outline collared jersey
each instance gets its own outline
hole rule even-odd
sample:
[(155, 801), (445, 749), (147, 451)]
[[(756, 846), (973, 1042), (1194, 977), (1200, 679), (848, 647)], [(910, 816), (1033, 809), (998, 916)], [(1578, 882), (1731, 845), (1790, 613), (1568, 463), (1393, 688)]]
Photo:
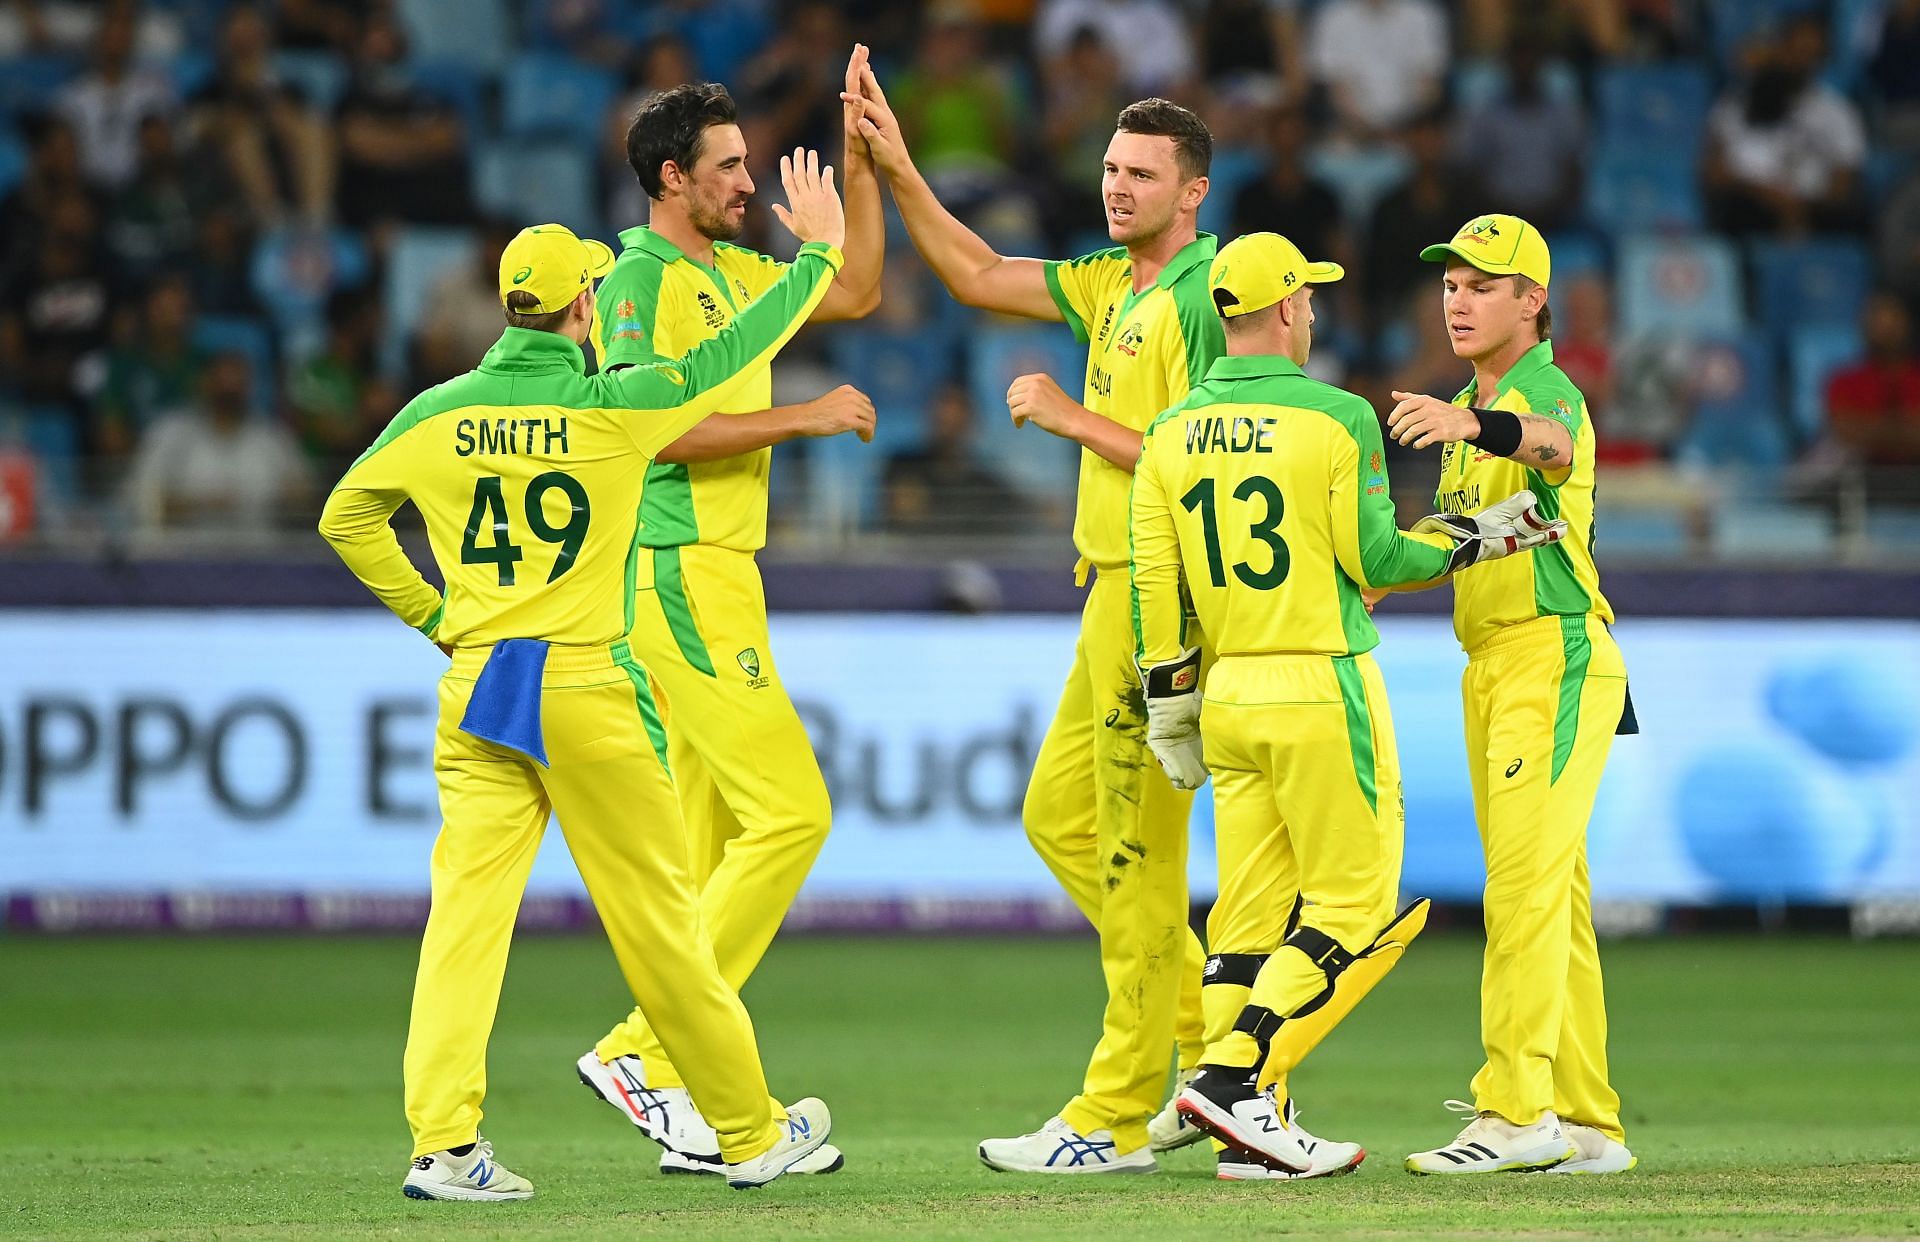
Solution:
[(1595, 446), (1583, 395), (1554, 363), (1551, 344), (1543, 341), (1524, 354), (1501, 380), (1490, 399), (1482, 399), (1473, 383), (1456, 396), (1453, 404), (1552, 417), (1568, 427), (1574, 446), (1572, 463), (1559, 471), (1545, 472), (1457, 441), (1445, 445), (1435, 505), (1444, 513), (1473, 514), (1521, 489), (1533, 489), (1544, 517), (1566, 519), (1568, 535), (1558, 542), (1463, 570), (1455, 578), (1454, 627), (1463, 649), (1473, 651), (1503, 627), (1549, 615), (1593, 615), (1610, 624), (1615, 615), (1600, 590), (1593, 554), (1594, 526)]
[[(1180, 402), (1213, 361), (1224, 353), (1224, 333), (1211, 300), (1208, 272), (1217, 247), (1214, 235), (1203, 233), (1176, 254), (1146, 291), (1133, 292), (1133, 263), (1125, 247), (1107, 248), (1070, 261), (1050, 261), (1044, 269), (1051, 294), (1077, 339), (1089, 345), (1082, 403), (1089, 409), (1130, 428), (1144, 431), (1159, 414)], [(1127, 563), (1127, 509), (1131, 474), (1089, 449), (1082, 449), (1073, 540), (1082, 557), (1097, 567), (1116, 568)]]
[[(476, 369), (414, 397), (337, 484), (324, 507), (319, 529), (358, 577), (400, 617), (436, 641), (462, 647), (522, 637), (569, 645), (599, 645), (622, 639), (631, 629), (638, 515), (645, 471), (651, 456), (734, 396), (795, 332), (826, 293), (842, 261), (838, 249), (810, 244), (785, 278), (723, 334), (680, 357), (587, 377), (581, 347), (555, 333), (508, 328)], [(447, 585), (444, 597), (413, 568), (388, 522), (394, 510), (410, 499), (423, 516), (433, 556)]]
[[(649, 228), (637, 227), (621, 232), (622, 253), (599, 287), (593, 334), (603, 369), (677, 356), (713, 337), (780, 278), (787, 265), (749, 249), (716, 241), (712, 268), (700, 263)], [(702, 543), (751, 552), (765, 546), (771, 447), (717, 460), (684, 464), (655, 462), (649, 467), (641, 517), (642, 546), (665, 547)], [(724, 413), (756, 412), (772, 406), (772, 371), (763, 365), (719, 410)]]
[(1284, 356), (1238, 356), (1219, 359), (1181, 404), (1163, 414), (1149, 429), (1134, 477), (1131, 501), (1132, 573), (1137, 650), (1143, 664), (1173, 659), (1183, 650), (1180, 582), (1183, 576), (1201, 627), (1220, 656), (1283, 653), (1353, 655), (1373, 649), (1379, 637), (1361, 599), (1361, 588), (1427, 581), (1444, 572), (1453, 544), (1443, 536), (1407, 535), (1396, 528), (1378, 418), (1367, 400), (1309, 377)]

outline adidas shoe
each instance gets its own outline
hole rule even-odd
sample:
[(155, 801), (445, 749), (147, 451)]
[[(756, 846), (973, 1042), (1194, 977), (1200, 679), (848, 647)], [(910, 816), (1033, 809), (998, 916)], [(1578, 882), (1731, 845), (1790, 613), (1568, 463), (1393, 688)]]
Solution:
[(1178, 1096), (1198, 1075), (1199, 1067), (1179, 1071), (1175, 1079), (1173, 1090), (1162, 1109), (1148, 1123), (1149, 1147), (1152, 1152), (1159, 1153), (1178, 1149), (1203, 1139), (1206, 1133), (1196, 1127), (1177, 1107)]
[[(1407, 1171), (1422, 1175), (1440, 1175), (1531, 1171), (1551, 1168), (1577, 1155), (1578, 1149), (1555, 1114), (1547, 1110), (1534, 1124), (1519, 1126), (1494, 1113), (1476, 1113), (1452, 1143), (1439, 1148), (1409, 1155), (1404, 1163)], [(1445, 1105), (1454, 1112), (1474, 1113), (1473, 1105), (1451, 1099)]]
[[(665, 1174), (719, 1175), (726, 1171), (726, 1167), (717, 1154), (711, 1157), (689, 1155), (670, 1148), (662, 1152), (659, 1163), (660, 1171)], [(787, 1174), (825, 1174), (839, 1171), (845, 1164), (843, 1152), (831, 1143), (827, 1143), (787, 1168)]]
[(1298, 1180), (1346, 1175), (1355, 1171), (1365, 1158), (1366, 1150), (1358, 1144), (1328, 1141), (1316, 1138), (1299, 1125), (1297, 1108), (1289, 1098), (1282, 1113), (1283, 1124), (1312, 1162), (1306, 1171), (1290, 1170), (1249, 1152), (1229, 1146), (1218, 1154), (1217, 1177), (1221, 1180)]
[(1637, 1157), (1622, 1143), (1609, 1137), (1596, 1128), (1572, 1122), (1562, 1122), (1563, 1128), (1578, 1150), (1576, 1155), (1545, 1171), (1557, 1174), (1609, 1174), (1629, 1171), (1637, 1166)]
[(1271, 1089), (1262, 1092), (1254, 1086), (1254, 1070), (1208, 1065), (1178, 1097), (1177, 1107), (1192, 1123), (1230, 1147), (1252, 1155), (1257, 1160), (1294, 1173), (1307, 1173), (1313, 1166), (1312, 1158), (1302, 1145), (1303, 1131), (1290, 1130)]
[(1039, 1131), (1015, 1138), (985, 1140), (979, 1144), (978, 1155), (984, 1164), (998, 1171), (1058, 1174), (1153, 1173), (1158, 1167), (1148, 1146), (1120, 1155), (1110, 1130), (1102, 1129), (1082, 1135), (1057, 1115), (1047, 1121)]
[[(641, 1058), (623, 1055), (604, 1065), (592, 1050), (577, 1059), (576, 1068), (580, 1081), (629, 1120), (641, 1133), (672, 1153), (678, 1153), (689, 1160), (714, 1165), (713, 1172), (722, 1172), (718, 1136), (693, 1104), (692, 1097), (684, 1087), (656, 1088), (647, 1085)], [(699, 1170), (675, 1168), (676, 1172)]]
[(535, 1196), (532, 1183), (495, 1162), (492, 1144), (478, 1137), (472, 1150), (464, 1156), (456, 1156), (446, 1150), (419, 1156), (413, 1162), (402, 1184), (403, 1195), (413, 1199), (487, 1202), (527, 1200)]
[(756, 1188), (774, 1180), (825, 1145), (831, 1126), (830, 1112), (822, 1100), (808, 1097), (787, 1106), (787, 1119), (778, 1125), (780, 1136), (773, 1146), (758, 1156), (743, 1162), (725, 1164), (728, 1185), (736, 1190)]

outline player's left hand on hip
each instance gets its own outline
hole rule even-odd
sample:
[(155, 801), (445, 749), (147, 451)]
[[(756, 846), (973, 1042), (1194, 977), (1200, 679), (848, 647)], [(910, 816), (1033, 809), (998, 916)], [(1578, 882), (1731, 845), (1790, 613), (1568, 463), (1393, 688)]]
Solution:
[(1441, 533), (1454, 540), (1456, 545), (1446, 569), (1450, 573), (1470, 566), (1555, 542), (1565, 537), (1569, 527), (1564, 519), (1546, 520), (1539, 513), (1535, 495), (1529, 490), (1523, 490), (1475, 515), (1434, 514), (1421, 519), (1410, 529), (1415, 533)]
[(1472, 411), (1427, 395), (1395, 391), (1390, 394), (1398, 403), (1389, 414), (1387, 421), (1388, 434), (1399, 443), (1416, 449), (1439, 443), (1464, 440), (1480, 434), (1479, 420)]
[(1208, 774), (1203, 757), (1203, 741), (1199, 726), (1201, 699), (1199, 691), (1200, 650), (1196, 647), (1187, 649), (1176, 660), (1140, 665), (1147, 712), (1147, 744), (1173, 785), (1180, 790), (1195, 790), (1206, 782)]

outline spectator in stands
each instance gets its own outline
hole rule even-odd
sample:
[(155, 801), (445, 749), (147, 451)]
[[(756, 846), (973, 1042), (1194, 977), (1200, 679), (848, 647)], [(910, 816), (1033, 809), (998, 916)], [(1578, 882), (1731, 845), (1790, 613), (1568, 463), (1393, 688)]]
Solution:
[(149, 115), (168, 115), (176, 105), (171, 84), (164, 76), (135, 66), (133, 60), (139, 4), (115, 0), (104, 11), (95, 35), (92, 70), (62, 90), (55, 107), (74, 129), (78, 140), (82, 166), (90, 181), (114, 191), (132, 180), (138, 169), (140, 123)]
[(820, 0), (809, 0), (792, 8), (774, 40), (741, 70), (741, 89), (734, 92), (742, 115), (758, 134), (765, 134), (765, 145), (749, 137), (750, 161), (802, 146), (825, 152), (841, 149), (842, 115), (838, 96), (844, 85), (844, 67), (852, 39), (840, 6)]
[(339, 162), (337, 199), (340, 218), (357, 228), (395, 220), (413, 223), (458, 224), (471, 217), (466, 126), (453, 107), (417, 88), (406, 65), (406, 37), (395, 16), (380, 11), (368, 17), (356, 48), (350, 84), (337, 112)]
[(244, 210), (236, 203), (217, 203), (203, 210), (198, 220), (191, 269), (195, 305), (203, 315), (256, 317), (262, 312), (253, 287), (252, 274), (253, 237)]
[(1207, 0), (1198, 23), (1199, 54), (1205, 83), (1217, 91), (1232, 94), (1247, 90), (1297, 104), (1304, 99), (1308, 80), (1301, 52), (1303, 40), (1297, 0)]
[(453, 266), (435, 281), (424, 299), (431, 312), (422, 317), (415, 341), (415, 387), (425, 387), (474, 368), (501, 335), (502, 325), (498, 291), (500, 254), (519, 228), (513, 222), (493, 218), (482, 225), (472, 263)]
[(1879, 108), (1879, 134), (1883, 139), (1908, 151), (1920, 149), (1920, 0), (1891, 0), (1884, 11), (1876, 48), (1867, 69), (1867, 79)]
[(1090, 218), (1099, 218), (1103, 159), (1113, 133), (1115, 117), (1130, 99), (1121, 82), (1118, 59), (1097, 28), (1085, 25), (1072, 36), (1063, 54), (1043, 64), (1041, 159), (1031, 170), (1025, 186), (1040, 195), (1046, 230), (1065, 249)]
[(370, 408), (369, 396), (382, 387), (377, 378), (377, 349), (383, 328), (380, 301), (364, 289), (342, 289), (330, 294), (326, 307), (327, 337), (323, 349), (294, 367), (287, 380), (287, 402), (304, 452), (325, 480), (337, 478), (360, 452), (371, 442), (398, 407)]
[(1147, 96), (1176, 94), (1195, 77), (1197, 64), (1191, 32), (1182, 11), (1168, 0), (1042, 0), (1033, 27), (1036, 54), (1044, 63), (1063, 54), (1078, 31), (1092, 25), (1119, 59), (1123, 86), (1131, 99)]
[(49, 228), (49, 220), (58, 204), (77, 199), (101, 208), (103, 202), (82, 174), (77, 139), (70, 124), (57, 116), (44, 115), (27, 120), (25, 127), (31, 147), (28, 165), (20, 183), (0, 204), (0, 279), (38, 263), (38, 250)]
[[(1300, 106), (1286, 105), (1271, 111), (1264, 129), (1266, 168), (1262, 177), (1245, 185), (1234, 199), (1231, 216), (1234, 235), (1258, 231), (1278, 232), (1293, 241), (1307, 253), (1321, 255), (1344, 264), (1351, 261), (1341, 205), (1333, 190), (1309, 172), (1307, 145), (1309, 133), (1306, 117)], [(1315, 295), (1321, 298), (1336, 290), (1330, 288)]]
[(1364, 144), (1393, 138), (1402, 127), (1441, 103), (1450, 50), (1446, 15), (1433, 0), (1328, 0), (1315, 12), (1308, 44), (1309, 70), (1317, 87), (1324, 91), (1342, 136)]
[(142, 437), (128, 483), (128, 497), (137, 520), (148, 529), (228, 535), (254, 534), (282, 527), (301, 515), (298, 506), (311, 498), (310, 474), (292, 435), (282, 426), (250, 408), (252, 381), (250, 365), (243, 354), (231, 353), (214, 356), (204, 374), (199, 405), (163, 419)]
[(9, 276), (0, 292), (0, 375), (12, 381), (25, 401), (61, 405), (77, 415), (82, 365), (95, 357), (107, 342), (112, 293), (103, 259), (98, 212), (91, 198), (74, 190), (45, 205), (43, 227), (26, 262)]
[(372, 11), (387, 4), (391, 0), (274, 0), (275, 44), (285, 50), (335, 53), (343, 57), (350, 56), (357, 42), (361, 24)]
[[(77, 58), (86, 55), (94, 45), (102, 21), (113, 7), (99, 0), (8, 0), (0, 5), (0, 58), (32, 54)], [(154, 62), (170, 60), (186, 49), (186, 32), (175, 4), (129, 5), (121, 2), (118, 7), (134, 9), (134, 58)]]
[(1437, 299), (1440, 283), (1432, 266), (1418, 260), (1424, 237), (1445, 236), (1494, 200), (1468, 192), (1450, 161), (1447, 115), (1437, 109), (1418, 118), (1407, 128), (1404, 139), (1413, 167), (1407, 182), (1381, 200), (1372, 213), (1366, 236), (1362, 283), (1374, 323), (1384, 323), (1399, 313), (1409, 292), (1417, 286), (1429, 286)]
[(1862, 230), (1866, 221), (1860, 183), (1867, 153), (1867, 135), (1859, 111), (1847, 98), (1818, 79), (1828, 51), (1823, 17), (1805, 13), (1790, 20), (1778, 37), (1756, 49), (1754, 64), (1741, 82), (1715, 104), (1709, 118), (1705, 177), (1710, 213), (1716, 228), (1742, 235)]
[(193, 252), (196, 213), (210, 205), (208, 199), (219, 191), (201, 169), (191, 175), (177, 148), (175, 129), (168, 117), (155, 113), (141, 123), (139, 168), (135, 177), (114, 199), (108, 217), (106, 244), (117, 265), (131, 278), (145, 278), (159, 269), (182, 266)]
[(1579, 213), (1584, 148), (1584, 116), (1578, 99), (1551, 94), (1545, 82), (1546, 48), (1541, 37), (1527, 29), (1515, 40), (1505, 60), (1506, 81), (1501, 91), (1461, 117), (1454, 136), (1455, 146), (1478, 169), (1478, 185), (1495, 201), (1544, 229), (1554, 229)]
[(913, 65), (901, 75), (892, 94), (897, 114), (916, 136), (916, 159), (942, 200), (966, 202), (989, 196), (1005, 181), (1014, 153), (1015, 132), (1011, 84), (987, 58), (983, 30), (967, 0), (942, 0), (929, 13)]
[(130, 452), (144, 432), (168, 416), (191, 407), (197, 398), (206, 358), (193, 341), (194, 311), (190, 283), (184, 274), (170, 273), (157, 279), (147, 291), (141, 311), (118, 331), (119, 341), (107, 354), (105, 382), (94, 402), (91, 442), (99, 454), (118, 458)]
[[(625, 157), (627, 131), (642, 102), (653, 94), (684, 83), (701, 81), (702, 77), (688, 45), (678, 38), (662, 37), (651, 41), (629, 57), (624, 88), (608, 110), (598, 151), (603, 218), (610, 221), (645, 221), (648, 217), (648, 200)], [(749, 150), (752, 157), (763, 154)]]
[(273, 67), (274, 32), (263, 9), (242, 3), (229, 11), (221, 29), (219, 53), (212, 79), (191, 99), (190, 114), (197, 140), (213, 152), (242, 194), (257, 228), (268, 229), (294, 219), (313, 224), (325, 221), (331, 212), (334, 189), (333, 145), (325, 118), (280, 81)]
[(923, 447), (889, 456), (885, 476), (885, 508), (888, 527), (900, 533), (970, 535), (1018, 533), (1028, 528), (1032, 507), (977, 456), (974, 447), (974, 412), (963, 389), (953, 384), (940, 390), (930, 409), (927, 442)]
[[(1910, 311), (1901, 299), (1885, 291), (1871, 296), (1863, 314), (1862, 330), (1866, 351), (1862, 360), (1833, 374), (1826, 387), (1827, 433), (1850, 461), (1872, 468), (1902, 468), (1908, 471), (1920, 466), (1920, 354), (1916, 354)], [(1909, 500), (1920, 500), (1920, 490), (1910, 478), (1905, 491)]]

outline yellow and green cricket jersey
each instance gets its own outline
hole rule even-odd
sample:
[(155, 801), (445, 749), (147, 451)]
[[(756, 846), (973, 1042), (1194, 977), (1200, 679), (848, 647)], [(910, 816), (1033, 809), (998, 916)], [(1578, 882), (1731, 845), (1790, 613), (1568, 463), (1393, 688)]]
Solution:
[[(779, 278), (787, 265), (752, 250), (716, 241), (712, 268), (700, 263), (648, 227), (636, 227), (620, 233), (623, 248), (615, 266), (600, 283), (593, 334), (603, 369), (677, 356), (717, 334)], [(702, 543), (753, 553), (765, 545), (771, 448), (764, 448), (729, 458), (686, 464), (656, 462), (649, 468), (641, 515), (641, 545), (656, 548)], [(768, 409), (772, 403), (771, 370), (763, 365), (717, 412), (742, 413)]]
[[(1048, 262), (1044, 272), (1053, 298), (1078, 340), (1089, 345), (1082, 403), (1089, 409), (1130, 428), (1144, 431), (1160, 413), (1179, 403), (1224, 351), (1224, 333), (1211, 299), (1208, 275), (1217, 244), (1214, 235), (1202, 233), (1173, 257), (1153, 284), (1139, 294), (1132, 291), (1133, 263), (1124, 247), (1112, 247), (1069, 261)], [(1082, 557), (1098, 568), (1117, 568), (1128, 563), (1127, 522), (1130, 473), (1083, 448), (1079, 471), (1074, 541)]]
[[(651, 457), (752, 382), (823, 298), (843, 260), (837, 247), (805, 245), (792, 271), (722, 334), (671, 362), (660, 360), (588, 377), (581, 347), (560, 334), (508, 327), (478, 368), (417, 395), (345, 474), (326, 501), (319, 529), (361, 580), (401, 618), (438, 642), (465, 647), (524, 637), (566, 645), (597, 645), (622, 640), (631, 629), (642, 487)], [(388, 522), (393, 511), (410, 499), (421, 512), (446, 589), (444, 597), (413, 568)]]
[(1365, 399), (1309, 377), (1291, 360), (1276, 356), (1235, 356), (1218, 359), (1183, 402), (1157, 419), (1147, 433), (1130, 495), (1135, 642), (1143, 664), (1176, 658), (1186, 646), (1180, 584), (1184, 577), (1199, 623), (1219, 656), (1290, 653), (1347, 656), (1370, 651), (1379, 637), (1362, 601), (1360, 589), (1425, 581), (1443, 574), (1454, 543), (1443, 536), (1409, 535), (1396, 528), (1377, 415)]
[(1600, 590), (1593, 554), (1594, 524), (1595, 446), (1583, 395), (1554, 363), (1551, 344), (1543, 341), (1524, 354), (1502, 379), (1490, 399), (1481, 397), (1472, 383), (1455, 398), (1454, 404), (1551, 417), (1565, 424), (1575, 447), (1570, 466), (1549, 473), (1456, 441), (1445, 446), (1435, 505), (1448, 514), (1474, 514), (1524, 488), (1535, 491), (1542, 516), (1567, 520), (1569, 532), (1561, 541), (1464, 570), (1455, 577), (1454, 630), (1464, 650), (1473, 651), (1504, 627), (1548, 615), (1575, 616), (1591, 614), (1610, 624), (1615, 615)]

